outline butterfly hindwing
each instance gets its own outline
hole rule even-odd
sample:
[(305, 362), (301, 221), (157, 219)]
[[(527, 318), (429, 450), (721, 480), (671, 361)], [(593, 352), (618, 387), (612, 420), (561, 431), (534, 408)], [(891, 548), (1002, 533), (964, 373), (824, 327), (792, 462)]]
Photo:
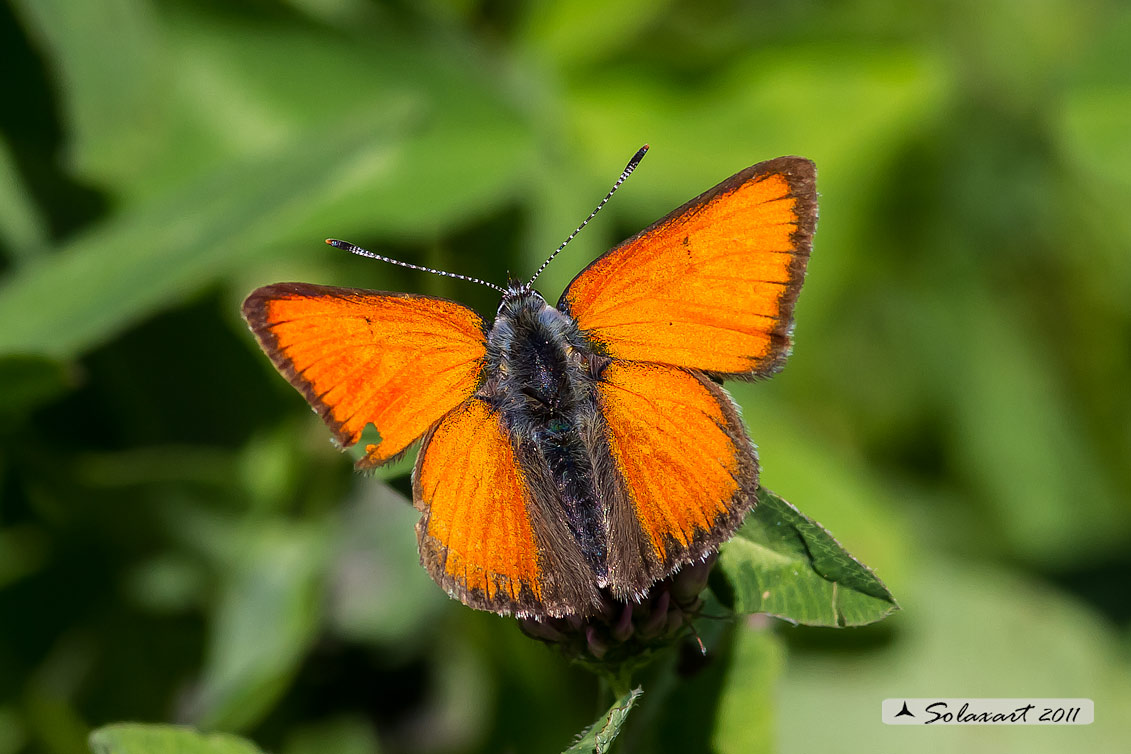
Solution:
[(757, 458), (733, 403), (723, 390), (701, 374), (665, 365), (613, 361), (604, 369), (597, 387), (597, 400), (607, 428), (609, 454), (625, 493), (606, 496), (610, 503), (610, 582), (615, 592), (625, 595), (639, 593), (658, 578), (662, 578), (683, 565), (706, 556), (733, 533), (754, 504), (758, 473)]
[(472, 607), (519, 616), (539, 616), (589, 612), (598, 601), (593, 575), (560, 519), (540, 496), (531, 476), (538, 471), (522, 463), (498, 412), (485, 401), (475, 397), (454, 409), (428, 434), (419, 453), (413, 479), (414, 503), (422, 514), (417, 529), (421, 560), (433, 579), (451, 594)]
[(752, 166), (697, 197), (594, 261), (571, 282), (558, 306), (573, 317), (594, 346), (611, 358), (662, 363), (703, 371), (721, 377), (767, 376), (780, 368), (790, 350), (794, 307), (804, 275), (816, 221), (815, 169), (812, 162), (799, 157), (782, 157)]
[(424, 296), (283, 282), (256, 290), (244, 301), (243, 314), (261, 346), (279, 370), (325, 420), (342, 446), (355, 445), (367, 424), (373, 423), (381, 438), (369, 447), (358, 468), (370, 468), (383, 464), (404, 451), (446, 413), (473, 395), (481, 380), (486, 349), (484, 322), (474, 311), (455, 302)]

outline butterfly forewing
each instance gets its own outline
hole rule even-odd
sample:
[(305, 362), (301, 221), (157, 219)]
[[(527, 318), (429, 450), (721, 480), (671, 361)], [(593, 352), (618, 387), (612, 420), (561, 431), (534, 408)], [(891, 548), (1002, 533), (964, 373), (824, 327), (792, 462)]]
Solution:
[(358, 467), (369, 468), (383, 464), (405, 450), (445, 414), (470, 397), (480, 384), (486, 350), (484, 324), (478, 314), (458, 303), (431, 297), (284, 282), (258, 289), (244, 301), (243, 314), (262, 347), (280, 371), (324, 419), (344, 447), (356, 443), (367, 424), (373, 423), (381, 439), (369, 447)]
[(595, 347), (613, 358), (664, 363), (731, 377), (765, 376), (779, 369), (789, 352), (795, 302), (803, 279), (816, 221), (815, 168), (810, 161), (796, 157), (783, 157), (750, 167), (708, 191), (600, 257), (577, 276), (563, 295), (558, 307), (572, 315)]

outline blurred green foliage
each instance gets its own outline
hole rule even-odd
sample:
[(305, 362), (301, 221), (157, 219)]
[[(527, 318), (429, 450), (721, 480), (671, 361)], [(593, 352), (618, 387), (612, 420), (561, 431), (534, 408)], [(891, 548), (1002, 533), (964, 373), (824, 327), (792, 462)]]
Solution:
[(115, 724), (100, 729), (91, 735), (91, 748), (94, 754), (131, 754), (136, 751), (148, 754), (261, 754), (260, 750), (245, 740), (229, 734), (203, 734), (174, 726), (146, 726), (135, 724)]
[[(85, 752), (90, 729), (118, 720), (183, 723), (244, 733), (267, 752), (560, 751), (606, 708), (591, 679), (501, 619), (451, 603), (418, 568), (403, 466), (379, 479), (356, 477), (298, 395), (274, 374), (238, 318), (238, 302), (256, 285), (286, 280), (443, 294), (493, 313), (490, 291), (349, 257), (320, 243), (336, 235), (412, 262), (495, 280), (531, 271), (587, 213), (641, 142), (654, 147), (632, 180), (539, 281), (552, 299), (590, 258), (741, 167), (782, 154), (802, 154), (818, 163), (822, 221), (797, 316), (796, 355), (773, 382), (732, 386), (763, 458), (763, 481), (828, 528), (899, 594), (904, 612), (873, 627), (849, 631), (747, 624), (705, 630), (719, 657), (685, 680), (661, 662), (616, 744), (624, 751), (1120, 751), (1130, 739), (1131, 406), (1131, 9), (1117, 0), (892, 2), (390, 2), (363, 0), (12, 0), (0, 9), (5, 92), (0, 131), (0, 754)], [(1085, 729), (883, 728), (877, 714), (885, 696), (1025, 696), (1095, 698), (1097, 723)]]

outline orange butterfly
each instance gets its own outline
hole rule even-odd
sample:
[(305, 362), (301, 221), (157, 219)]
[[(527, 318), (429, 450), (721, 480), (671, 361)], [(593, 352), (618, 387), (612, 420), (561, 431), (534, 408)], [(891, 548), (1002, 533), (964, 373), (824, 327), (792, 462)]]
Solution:
[[(706, 556), (732, 535), (756, 501), (758, 459), (733, 403), (718, 381), (769, 376), (780, 369), (791, 348), (793, 310), (803, 280), (816, 221), (815, 167), (802, 157), (782, 157), (743, 170), (598, 258), (571, 281), (555, 309), (529, 283), (509, 282), (492, 325), (458, 302), (420, 295), (286, 283), (259, 288), (245, 300), (242, 313), (266, 354), (325, 420), (342, 446), (355, 445), (369, 423), (381, 436), (357, 465), (364, 470), (386, 464), (423, 437), (413, 476), (413, 499), (422, 516), (416, 527), (422, 564), (441, 588), (471, 607), (522, 617), (589, 615), (597, 611), (603, 589), (622, 602), (641, 598), (653, 583)], [(647, 146), (629, 162), (614, 191), (642, 158)], [(384, 259), (341, 241), (327, 241), (340, 248)]]

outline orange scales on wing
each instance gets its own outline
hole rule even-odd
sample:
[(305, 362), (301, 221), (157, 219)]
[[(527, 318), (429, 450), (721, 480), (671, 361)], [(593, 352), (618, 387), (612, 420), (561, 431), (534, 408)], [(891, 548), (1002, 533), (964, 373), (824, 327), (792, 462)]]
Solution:
[(573, 281), (562, 300), (590, 338), (615, 358), (666, 363), (721, 374), (769, 373), (778, 367), (788, 351), (793, 303), (803, 278), (815, 216), (812, 164), (798, 158), (783, 158), (743, 171), (596, 260)]
[(359, 467), (378, 466), (402, 452), (444, 414), (472, 395), (478, 386), (486, 351), (481, 318), (470, 309), (444, 299), (297, 284), (280, 284), (255, 291), (245, 304), (245, 315), (273, 361), (331, 427), (343, 447), (357, 443), (366, 425), (372, 422), (381, 436), (378, 443), (369, 445)]
[(512, 446), (497, 416), (481, 400), (471, 400), (452, 411), (434, 430), (421, 453), (416, 474), (417, 507), (425, 514), (420, 539), (422, 558), (438, 582), (449, 587), (453, 584), (479, 594), (478, 599), (496, 605), (502, 602), (519, 603), (525, 586), (537, 601), (542, 599), (541, 573), (538, 564), (538, 551), (527, 505), (526, 483)]
[(692, 374), (673, 368), (649, 364), (612, 362), (604, 371), (599, 388), (599, 401), (609, 429), (609, 445), (616, 467), (623, 477), (642, 529), (648, 535), (660, 561), (666, 560), (668, 539), (685, 549), (691, 546), (697, 535), (709, 532), (719, 517), (725, 515), (739, 487), (739, 451), (724, 428), (728, 421), (717, 398)]

